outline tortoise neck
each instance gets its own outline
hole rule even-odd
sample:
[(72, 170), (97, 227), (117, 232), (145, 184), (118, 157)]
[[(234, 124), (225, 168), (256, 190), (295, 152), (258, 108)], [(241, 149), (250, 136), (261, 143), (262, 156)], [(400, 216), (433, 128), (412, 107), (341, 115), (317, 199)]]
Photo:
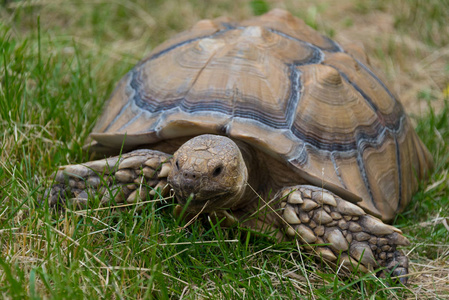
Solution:
[(241, 192), (241, 197), (231, 209), (239, 209), (248, 205), (255, 201), (258, 196), (259, 188), (261, 184), (265, 179), (265, 172), (263, 171), (264, 167), (260, 162), (258, 158), (258, 153), (254, 148), (249, 145), (245, 143), (240, 141), (235, 141), (240, 150), (247, 169), (248, 176), (246, 185), (244, 187), (245, 191)]

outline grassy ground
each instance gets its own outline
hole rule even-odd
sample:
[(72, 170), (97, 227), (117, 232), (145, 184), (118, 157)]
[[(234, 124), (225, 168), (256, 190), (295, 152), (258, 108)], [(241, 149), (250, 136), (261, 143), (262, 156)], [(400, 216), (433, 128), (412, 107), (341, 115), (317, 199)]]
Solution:
[[(1, 1), (0, 8), (0, 293), (2, 298), (21, 299), (64, 298), (201, 298), (224, 299), (232, 298), (379, 299), (392, 298), (449, 299), (449, 119), (449, 58), (448, 5), (442, 1), (406, 0), (247, 1), (162, 1), (107, 1)], [(407, 111), (411, 113), (418, 132), (435, 157), (436, 167), (433, 176), (414, 198), (407, 211), (400, 215), (395, 223), (413, 242), (406, 250), (411, 260), (411, 276), (409, 287), (389, 287), (388, 282), (368, 275), (342, 277), (330, 269), (318, 265), (311, 257), (298, 255), (295, 243), (274, 244), (268, 237), (255, 236), (240, 228), (226, 230), (203, 221), (185, 228), (171, 216), (172, 201), (151, 203), (140, 214), (132, 210), (117, 214), (106, 210), (68, 213), (58, 216), (35, 204), (43, 183), (58, 165), (89, 160), (81, 148), (105, 100), (120, 77), (157, 44), (201, 19), (225, 15), (241, 19), (274, 7), (283, 7), (306, 20), (308, 24), (343, 43), (357, 40), (363, 43), (375, 67), (384, 70), (386, 78), (403, 100)]]

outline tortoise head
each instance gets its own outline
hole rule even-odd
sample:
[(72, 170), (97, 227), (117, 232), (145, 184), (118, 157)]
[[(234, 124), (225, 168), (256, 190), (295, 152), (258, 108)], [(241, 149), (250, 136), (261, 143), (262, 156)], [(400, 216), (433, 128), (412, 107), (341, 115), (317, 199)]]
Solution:
[(212, 135), (207, 134), (195, 137), (189, 140), (178, 149), (173, 156), (172, 167), (167, 180), (174, 190), (178, 202), (183, 206), (191, 196), (189, 204), (188, 210), (192, 212), (201, 211), (207, 212), (235, 207), (239, 205), (245, 192), (248, 176), (248, 172), (241, 151), (234, 141), (224, 136)]

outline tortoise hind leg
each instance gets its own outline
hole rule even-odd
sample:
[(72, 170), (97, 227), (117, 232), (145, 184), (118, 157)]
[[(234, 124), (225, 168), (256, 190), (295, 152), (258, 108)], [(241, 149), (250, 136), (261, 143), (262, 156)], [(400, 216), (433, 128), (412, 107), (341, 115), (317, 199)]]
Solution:
[(84, 207), (89, 206), (88, 200), (90, 195), (99, 195), (101, 205), (119, 204), (136, 202), (140, 199), (145, 199), (147, 194), (153, 195), (158, 191), (161, 193), (167, 193), (167, 182), (166, 178), (171, 168), (169, 163), (170, 155), (165, 153), (153, 150), (142, 149), (126, 153), (122, 155), (100, 160), (93, 161), (85, 163), (60, 167), (55, 176), (55, 183), (50, 189), (45, 192), (44, 198), (48, 200), (49, 206), (53, 207), (64, 205), (71, 205), (77, 207)]
[[(408, 274), (408, 258), (395, 248), (400, 245), (408, 245), (409, 241), (402, 234), (400, 230), (392, 226), (385, 224), (380, 220), (366, 213), (359, 207), (322, 188), (311, 186), (302, 185), (283, 189), (277, 195), (281, 200), (280, 204), (282, 209), (280, 214), (284, 221), (286, 236), (298, 238), (303, 243), (313, 245), (305, 248), (320, 255), (329, 262), (342, 264), (350, 270), (355, 266), (364, 271), (372, 271), (381, 267), (385, 267), (394, 276), (404, 275)], [(399, 281), (405, 284), (408, 278), (400, 276)]]

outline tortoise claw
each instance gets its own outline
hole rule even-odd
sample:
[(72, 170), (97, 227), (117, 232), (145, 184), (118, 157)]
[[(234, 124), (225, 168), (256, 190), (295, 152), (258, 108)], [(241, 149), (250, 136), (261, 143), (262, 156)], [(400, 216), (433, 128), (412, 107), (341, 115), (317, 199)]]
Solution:
[(408, 281), (408, 277), (405, 275), (408, 275), (408, 272), (406, 268), (401, 268), (397, 267), (392, 273), (392, 274), (394, 277), (398, 277), (399, 282), (403, 284), (404, 285), (406, 285)]
[(387, 272), (390, 272), (390, 276), (393, 277), (397, 277), (396, 279), (405, 286), (409, 278), (405, 275), (408, 275), (408, 258), (400, 251), (395, 251), (393, 256), (392, 258), (388, 263), (386, 267), (387, 268)]

